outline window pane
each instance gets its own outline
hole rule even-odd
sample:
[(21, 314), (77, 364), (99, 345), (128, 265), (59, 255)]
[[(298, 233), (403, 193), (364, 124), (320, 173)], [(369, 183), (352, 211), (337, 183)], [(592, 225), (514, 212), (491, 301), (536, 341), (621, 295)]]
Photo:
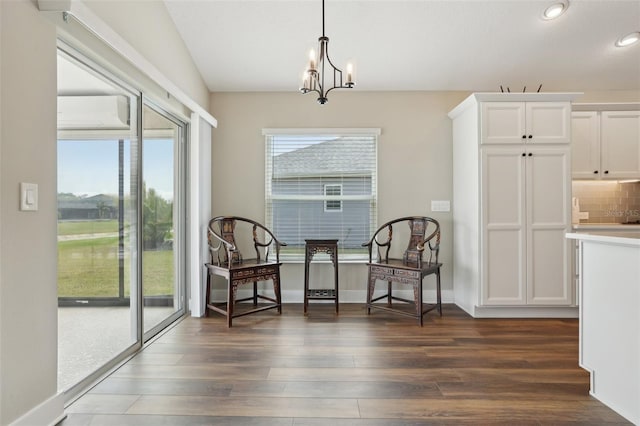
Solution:
[(267, 224), (279, 239), (289, 244), (282, 254), (302, 258), (305, 239), (338, 239), (341, 255), (350, 258), (365, 258), (365, 252), (361, 245), (368, 240), (376, 222), (376, 135), (324, 135), (320, 134), (294, 135), (276, 135), (267, 136), (266, 176), (267, 186), (266, 194)]

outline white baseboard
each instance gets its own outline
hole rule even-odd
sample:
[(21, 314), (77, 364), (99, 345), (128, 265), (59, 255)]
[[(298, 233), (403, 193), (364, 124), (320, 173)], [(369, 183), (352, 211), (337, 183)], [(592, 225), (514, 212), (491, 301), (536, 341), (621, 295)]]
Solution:
[(475, 318), (578, 318), (579, 307), (548, 307), (532, 306), (504, 307), (484, 307), (474, 306), (474, 313), (469, 313)]
[(53, 396), (32, 409), (28, 412), (10, 424), (12, 426), (23, 426), (44, 425), (53, 426), (60, 422), (66, 416), (64, 412), (64, 394), (60, 393)]
[[(345, 290), (341, 289), (339, 292), (339, 299), (340, 303), (366, 303), (366, 290)], [(304, 303), (304, 292), (301, 288), (300, 290), (284, 290), (282, 293), (282, 304), (293, 303)], [(435, 290), (425, 290), (423, 297), (424, 303), (434, 303), (436, 299), (436, 294)], [(454, 295), (452, 290), (442, 290), (442, 303), (453, 303), (454, 299)], [(411, 300), (413, 299), (413, 291), (407, 290), (394, 290), (394, 295)], [(221, 290), (216, 290), (211, 293), (214, 300), (221, 301), (226, 300), (226, 292)], [(238, 297), (246, 297), (250, 296), (250, 291), (243, 290), (238, 292)], [(273, 292), (267, 290), (261, 292), (273, 298)], [(382, 292), (376, 292), (375, 296), (384, 294)], [(319, 303), (324, 301), (313, 300), (314, 303)], [(332, 301), (325, 301), (328, 303), (335, 303)]]

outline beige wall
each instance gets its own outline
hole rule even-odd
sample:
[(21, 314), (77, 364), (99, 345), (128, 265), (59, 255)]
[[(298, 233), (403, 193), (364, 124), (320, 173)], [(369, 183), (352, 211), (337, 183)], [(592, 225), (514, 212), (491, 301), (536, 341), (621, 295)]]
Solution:
[[(469, 92), (363, 92), (356, 89), (349, 91), (331, 92), (329, 103), (321, 107), (311, 94), (303, 95), (296, 92), (258, 93), (212, 93), (211, 98), (211, 113), (218, 119), (219, 127), (213, 131), (212, 165), (212, 215), (241, 215), (264, 221), (264, 147), (263, 128), (317, 127), (378, 127), (382, 129), (379, 144), (378, 222), (382, 223), (392, 218), (411, 214), (433, 216), (441, 222), (443, 228), (441, 259), (444, 264), (442, 284), (445, 298), (452, 294), (451, 264), (452, 260), (451, 213), (430, 212), (430, 200), (452, 200), (452, 170), (451, 125), (447, 113), (467, 96)], [(363, 295), (366, 271), (363, 265), (346, 264), (340, 268), (341, 291), (346, 293), (345, 301), (364, 301)], [(283, 296), (286, 301), (302, 301), (303, 265), (290, 263), (283, 268)], [(601, 91), (584, 93), (576, 102), (640, 102), (640, 91)], [(315, 268), (315, 280), (332, 280), (330, 266)]]
[(640, 102), (640, 90), (638, 91), (596, 91), (586, 92), (575, 101), (575, 103), (628, 103), (633, 102), (637, 103)]
[[(57, 394), (57, 264), (56, 147), (56, 28), (52, 19), (39, 11), (36, 0), (0, 0), (0, 284), (0, 425), (7, 425), (17, 420), (23, 424), (52, 424), (62, 412), (62, 399)], [(209, 95), (199, 75), (194, 75), (195, 66), (169, 21), (163, 3), (120, 1), (94, 7), (94, 11), (112, 24), (120, 23), (119, 34), (142, 52), (153, 65), (183, 91), (207, 108)], [(18, 190), (20, 181), (39, 184), (39, 210), (35, 212), (19, 212), (18, 207)]]
[[(0, 217), (1, 253), (0, 291), (2, 295), (0, 309), (0, 327), (2, 335), (0, 396), (1, 424), (7, 424), (56, 393), (57, 362), (56, 233), (56, 29), (36, 12), (36, 8), (30, 1), (1, 2), (2, 11), (1, 82), (2, 93), (0, 154), (1, 208)], [(22, 212), (18, 210), (18, 199), (20, 181), (39, 184), (39, 210), (35, 212)]]
[(178, 86), (190, 97), (206, 110), (208, 109), (208, 100), (209, 92), (170, 16), (162, 1), (131, 1), (91, 0), (84, 3), (103, 21), (160, 70), (171, 81)]
[[(320, 127), (372, 127), (381, 129), (378, 151), (378, 222), (382, 223), (393, 218), (410, 215), (428, 215), (441, 221), (442, 231), (441, 259), (444, 264), (442, 286), (446, 293), (452, 289), (451, 264), (452, 260), (451, 213), (430, 212), (430, 200), (452, 200), (452, 165), (451, 122), (447, 116), (448, 112), (467, 96), (468, 92), (362, 92), (354, 90), (347, 92), (332, 92), (326, 105), (320, 106), (312, 95), (302, 95), (296, 92), (286, 93), (213, 93), (211, 97), (211, 111), (220, 124), (213, 132), (212, 165), (212, 211), (214, 215), (242, 215), (264, 221), (264, 145), (263, 128)], [(363, 265), (345, 264), (340, 266), (341, 300), (363, 302), (366, 271)], [(303, 264), (285, 265), (282, 285), (284, 301), (302, 301)], [(330, 276), (329, 265), (314, 278), (320, 280)]]

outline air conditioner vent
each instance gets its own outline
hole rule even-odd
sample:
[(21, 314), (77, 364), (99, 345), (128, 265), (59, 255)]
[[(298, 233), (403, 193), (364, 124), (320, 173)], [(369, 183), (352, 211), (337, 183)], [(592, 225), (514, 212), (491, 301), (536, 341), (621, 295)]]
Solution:
[(110, 95), (106, 96), (58, 96), (58, 130), (91, 129), (107, 129), (120, 130), (129, 129), (129, 98), (123, 95)]

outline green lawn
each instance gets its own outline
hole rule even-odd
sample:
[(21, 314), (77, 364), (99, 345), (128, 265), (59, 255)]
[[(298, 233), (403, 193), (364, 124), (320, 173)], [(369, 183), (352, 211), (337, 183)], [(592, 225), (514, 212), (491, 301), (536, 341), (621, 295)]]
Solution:
[[(65, 241), (58, 241), (58, 297), (118, 297), (119, 282), (118, 237), (107, 237)], [(173, 295), (174, 268), (173, 251), (169, 250), (162, 251), (144, 251), (143, 256), (143, 272), (144, 292), (145, 296)], [(63, 229), (66, 235), (113, 232), (117, 232), (117, 221), (97, 221), (95, 222), (67, 222), (59, 223), (59, 229)], [(125, 253), (124, 264), (124, 280), (125, 296), (129, 297), (130, 289), (130, 257)]]
[(95, 221), (68, 221), (58, 222), (58, 235), (67, 235), (88, 234), (99, 233), (118, 232), (118, 220), (97, 220)]

